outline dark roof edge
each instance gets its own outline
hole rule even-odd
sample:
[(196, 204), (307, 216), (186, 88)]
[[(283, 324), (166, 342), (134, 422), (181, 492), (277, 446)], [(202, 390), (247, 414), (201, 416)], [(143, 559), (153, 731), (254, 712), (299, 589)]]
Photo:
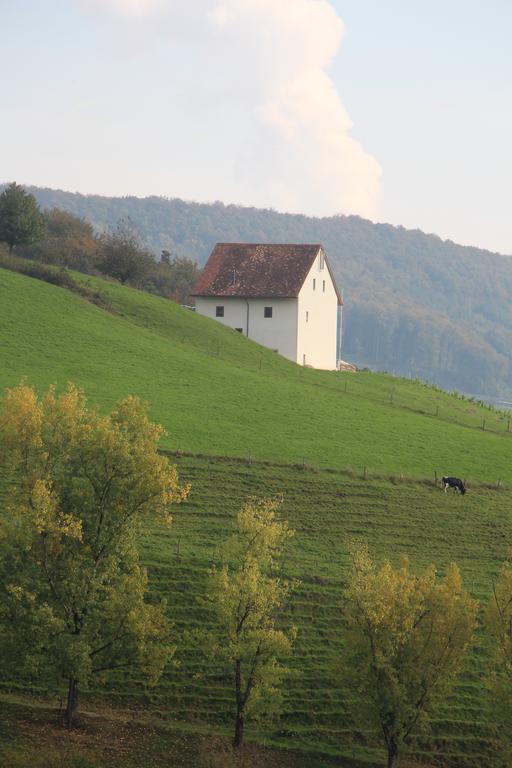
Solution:
[(229, 294), (225, 295), (210, 293), (191, 293), (190, 296), (193, 297), (214, 298), (223, 299), (269, 299), (267, 300), (276, 299), (298, 299), (298, 295), (279, 295), (275, 294), (271, 295), (243, 295), (239, 294), (231, 295)]
[(320, 243), (276, 243), (274, 242), (270, 243), (256, 242), (252, 243), (244, 242), (230, 242), (217, 242), (214, 248), (218, 246), (257, 247), (261, 246), (268, 247), (266, 246), (287, 247), (295, 247), (323, 249), (324, 251), (324, 246)]

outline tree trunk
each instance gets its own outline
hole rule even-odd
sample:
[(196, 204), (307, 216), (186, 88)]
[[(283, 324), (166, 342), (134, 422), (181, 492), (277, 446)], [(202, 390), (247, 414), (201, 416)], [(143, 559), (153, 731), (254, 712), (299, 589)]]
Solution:
[(398, 761), (398, 749), (397, 745), (392, 741), (388, 746), (388, 755), (387, 768), (396, 768)]
[(242, 712), (237, 712), (235, 728), (235, 734), (233, 744), (235, 748), (239, 748), (243, 745), (244, 725), (244, 716)]
[(78, 701), (78, 680), (70, 676), (68, 686), (68, 692), (66, 709), (64, 715), (64, 722), (67, 728), (71, 728), (74, 723)]
[(235, 736), (234, 734), (233, 744), (235, 748), (240, 748), (243, 742), (244, 722), (244, 703), (242, 697), (241, 662), (239, 658), (235, 662), (235, 685), (236, 707)]

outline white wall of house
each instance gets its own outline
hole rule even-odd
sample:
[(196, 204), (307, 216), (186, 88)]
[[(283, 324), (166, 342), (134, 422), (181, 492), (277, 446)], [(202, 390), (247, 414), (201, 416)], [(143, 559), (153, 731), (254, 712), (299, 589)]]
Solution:
[(338, 302), (335, 288), (321, 251), (312, 266), (299, 294), (298, 301), (298, 321), (297, 362), (317, 368), (330, 370), (336, 368), (337, 356), (337, 324)]
[[(195, 300), (197, 312), (220, 322), (234, 329), (241, 328), (243, 334), (260, 344), (276, 351), (285, 357), (295, 362), (303, 362), (297, 355), (298, 315), (298, 298), (244, 299), (236, 297), (203, 297), (197, 296)], [(272, 309), (272, 317), (265, 317), (265, 307)], [(223, 307), (223, 316), (217, 315), (217, 307)]]

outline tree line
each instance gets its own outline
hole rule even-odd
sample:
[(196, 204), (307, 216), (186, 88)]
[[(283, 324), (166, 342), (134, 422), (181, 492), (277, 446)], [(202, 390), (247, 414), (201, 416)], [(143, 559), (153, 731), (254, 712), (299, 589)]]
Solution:
[(162, 250), (158, 262), (152, 255), (129, 220), (119, 220), (112, 229), (96, 234), (92, 225), (85, 220), (58, 208), (41, 211), (33, 195), (27, 192), (22, 186), (12, 182), (0, 196), (0, 242), (6, 242), (11, 257), (15, 251), (18, 256), (45, 264), (49, 264), (86, 273), (108, 276), (121, 282), (182, 303), (188, 303), (190, 291), (200, 273), (199, 265), (191, 259)]
[[(8, 668), (67, 687), (63, 724), (71, 728), (77, 717), (80, 690), (95, 680), (106, 680), (118, 670), (136, 666), (154, 686), (176, 651), (177, 640), (172, 624), (172, 608), (148, 592), (148, 573), (139, 560), (138, 541), (143, 525), (171, 526), (175, 507), (185, 502), (192, 488), (180, 482), (175, 465), (157, 451), (162, 428), (148, 420), (146, 407), (134, 396), (123, 400), (106, 416), (88, 407), (84, 394), (71, 384), (60, 394), (51, 387), (42, 398), (24, 383), (6, 391), (0, 403), (0, 469), (4, 484), (0, 522), (0, 656)], [(377, 564), (363, 541), (346, 542), (352, 565), (339, 601), (343, 618), (337, 671), (350, 694), (352, 720), (366, 730), (373, 725), (387, 751), (387, 768), (395, 768), (404, 746), (421, 725), (429, 721), (461, 672), (478, 623), (479, 604), (463, 587), (458, 567), (451, 563), (441, 579), (433, 566), (417, 575), (406, 556), (396, 566), (387, 560)], [(204, 654), (211, 654), (231, 681), (233, 697), (233, 746), (236, 751), (243, 745), (246, 724), (260, 715), (279, 712), (296, 634), (289, 609), (298, 582), (286, 578), (282, 562), (285, 546), (296, 534), (280, 514), (282, 499), (251, 499), (242, 507), (208, 574), (203, 600), (211, 620), (201, 632)], [(510, 725), (512, 668), (512, 565), (504, 564), (480, 628), (492, 647), (487, 686), (500, 718)], [(509, 727), (499, 734), (506, 740)]]
[(162, 248), (204, 264), (216, 242), (239, 242), (322, 243), (325, 247), (337, 281), (345, 296), (343, 357), (359, 365), (429, 380), (440, 386), (474, 394), (485, 393), (490, 395), (512, 393), (512, 372), (510, 352), (512, 348), (512, 262), (509, 257), (476, 248), (462, 246), (419, 231), (366, 221), (356, 216), (337, 216), (318, 218), (220, 203), (195, 203), (157, 197), (141, 199), (133, 197), (113, 198), (68, 193), (56, 190), (31, 188), (43, 207), (59, 207), (90, 221), (98, 231), (114, 228), (119, 219), (131, 219), (150, 251), (158, 254)]

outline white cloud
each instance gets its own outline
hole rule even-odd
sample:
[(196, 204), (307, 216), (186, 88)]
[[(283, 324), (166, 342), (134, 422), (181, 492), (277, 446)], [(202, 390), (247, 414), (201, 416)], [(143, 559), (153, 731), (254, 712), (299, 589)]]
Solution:
[[(189, 88), (189, 98), (181, 101), (183, 112), (181, 122), (207, 125), (199, 159), (210, 181), (201, 188), (199, 168), (189, 168), (197, 186), (187, 194), (204, 200), (205, 193), (218, 199), (311, 214), (355, 213), (370, 217), (377, 217), (381, 169), (377, 161), (365, 151), (353, 136), (350, 120), (327, 69), (340, 48), (344, 31), (343, 23), (328, 0), (83, 0), (101, 9), (108, 9), (127, 17), (144, 17), (144, 25), (136, 28), (136, 34), (167, 39), (167, 45), (182, 45), (189, 57), (183, 77)], [(179, 151), (193, 164), (195, 152), (182, 146)], [(210, 169), (207, 159), (209, 153), (212, 157)]]

